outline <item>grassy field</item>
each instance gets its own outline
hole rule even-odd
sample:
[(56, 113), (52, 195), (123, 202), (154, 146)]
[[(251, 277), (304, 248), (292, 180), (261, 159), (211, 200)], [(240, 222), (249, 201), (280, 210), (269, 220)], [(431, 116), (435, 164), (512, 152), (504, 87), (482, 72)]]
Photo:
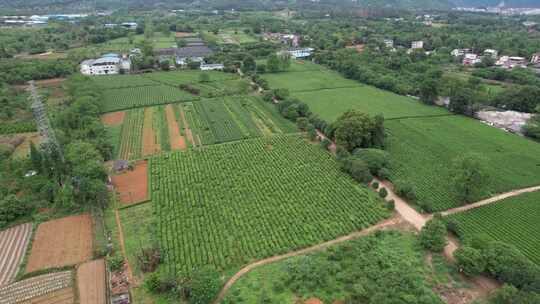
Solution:
[[(234, 284), (224, 300), (223, 304), (242, 303), (279, 303), (286, 304), (301, 303), (312, 298), (320, 299), (325, 303), (346, 303), (351, 298), (353, 286), (362, 286), (365, 303), (380, 303), (376, 297), (384, 298), (388, 303), (402, 303), (397, 298), (406, 294), (415, 295), (415, 299), (423, 298), (423, 303), (443, 303), (431, 288), (432, 284), (450, 285), (455, 282), (448, 276), (449, 270), (445, 264), (432, 270), (424, 261), (424, 253), (417, 245), (414, 235), (392, 231), (371, 235), (330, 248), (324, 251), (305, 256), (296, 257), (260, 267), (247, 274)], [(441, 280), (437, 277), (446, 277)]]
[[(291, 92), (316, 91), (317, 90), (350, 87), (357, 87), (361, 86), (358, 82), (341, 77), (338, 73), (327, 69), (317, 70), (316, 74), (311, 70), (303, 70), (304, 66), (297, 67), (298, 63), (293, 63), (291, 68), (288, 72), (270, 73), (262, 74), (262, 78), (268, 81), (269, 86), (274, 89), (281, 88), (287, 89)], [(294, 72), (294, 70), (299, 70), (298, 72)]]
[[(128, 37), (124, 37), (111, 40), (104, 43), (98, 44), (91, 46), (100, 52), (128, 52), (132, 49), (137, 47), (144, 39), (144, 35), (135, 35), (132, 43), (130, 45)], [(151, 38), (153, 47), (156, 48), (167, 48), (176, 47), (175, 37), (173, 32), (168, 36), (167, 36), (160, 32), (155, 32), (153, 37)]]
[(372, 115), (383, 114), (386, 119), (393, 118), (423, 116), (449, 115), (448, 111), (442, 108), (425, 105), (411, 98), (395, 94), (369, 86), (363, 85), (358, 87), (337, 89), (321, 90), (306, 92), (299, 92), (293, 93), (293, 96), (298, 98), (308, 104), (311, 110), (319, 115), (323, 119), (329, 122), (333, 122), (344, 112), (351, 109), (355, 109)]
[(409, 182), (414, 187), (420, 203), (431, 203), (433, 211), (439, 211), (462, 205), (452, 192), (450, 165), (455, 158), (467, 152), (475, 152), (484, 157), (489, 177), (487, 190), (484, 196), (507, 191), (514, 189), (540, 184), (540, 144), (483, 124), (475, 120), (461, 116), (449, 116), (445, 117), (391, 120), (385, 122), (388, 134), (387, 141), (387, 149), (390, 153), (392, 160), (391, 176), (393, 181), (402, 180)]
[(228, 144), (210, 146), (200, 149), (161, 155), (150, 160), (151, 199), (159, 217), (159, 235), (166, 262), (177, 270), (210, 264), (222, 271), (228, 271), (251, 261), (315, 244), (371, 225), (388, 216), (380, 200), (367, 189), (358, 185), (348, 176), (342, 172), (333, 157), (319, 147), (311, 145), (296, 135), (291, 135), (240, 141)]
[(495, 240), (501, 241), (515, 246), (525, 255), (535, 263), (540, 265), (540, 240), (537, 235), (540, 235), (540, 226), (538, 222), (540, 211), (540, 192), (533, 192), (510, 198), (482, 207), (470, 210), (466, 212), (452, 215), (446, 219), (454, 221), (458, 224), (458, 235), (465, 238), (480, 234), (488, 236)]

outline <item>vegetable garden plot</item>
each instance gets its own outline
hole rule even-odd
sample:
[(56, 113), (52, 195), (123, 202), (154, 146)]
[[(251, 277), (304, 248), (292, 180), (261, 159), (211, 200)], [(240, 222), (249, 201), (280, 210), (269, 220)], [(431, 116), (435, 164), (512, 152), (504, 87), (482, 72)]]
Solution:
[(540, 184), (540, 144), (483, 124), (475, 120), (461, 116), (448, 116), (444, 117), (391, 120), (384, 122), (387, 129), (387, 149), (390, 153), (392, 160), (391, 181), (403, 180), (413, 186), (420, 203), (431, 203), (433, 211), (441, 211), (462, 205), (453, 193), (451, 167), (452, 163), (457, 157), (469, 152), (480, 154), (484, 158), (489, 178), (484, 197), (499, 193)]
[(230, 270), (255, 259), (259, 259), (315, 244), (370, 226), (388, 215), (379, 199), (367, 189), (356, 184), (349, 176), (342, 172), (333, 157), (318, 146), (310, 145), (297, 135), (252, 139), (228, 144), (214, 145), (198, 149), (161, 155), (150, 160), (151, 200), (159, 220), (158, 230), (167, 265), (178, 270), (211, 264), (221, 270)]
[(452, 215), (446, 218), (457, 223), (459, 237), (470, 237), (476, 234), (485, 234), (496, 240), (511, 244), (517, 247), (521, 252), (535, 263), (540, 265), (540, 225), (538, 224), (540, 220), (540, 192), (533, 192), (506, 199), (489, 205)]
[[(0, 287), (0, 304), (27, 303), (72, 303), (73, 295), (72, 285), (73, 277), (71, 271), (65, 271), (61, 272), (53, 272), (23, 280), (12, 284)], [(57, 292), (62, 292), (62, 300), (68, 300), (64, 302), (47, 300), (54, 300), (58, 296)]]
[(166, 85), (159, 85), (157, 86), (149, 86), (129, 88), (115, 89), (105, 90), (103, 96), (102, 110), (105, 112), (109, 112), (132, 108), (156, 105), (193, 100), (198, 98), (177, 88)]
[(14, 280), (20, 265), (24, 257), (32, 232), (32, 224), (30, 223), (20, 225), (1, 231), (0, 232), (0, 286), (7, 284)]
[(239, 140), (248, 137), (242, 131), (226, 107), (221, 99), (208, 99), (194, 102), (195, 108), (201, 117), (207, 121), (209, 127), (212, 132), (217, 143), (220, 143), (230, 141)]
[(79, 304), (107, 304), (106, 295), (106, 274), (105, 263), (103, 259), (82, 263), (77, 269), (77, 282), (79, 294)]

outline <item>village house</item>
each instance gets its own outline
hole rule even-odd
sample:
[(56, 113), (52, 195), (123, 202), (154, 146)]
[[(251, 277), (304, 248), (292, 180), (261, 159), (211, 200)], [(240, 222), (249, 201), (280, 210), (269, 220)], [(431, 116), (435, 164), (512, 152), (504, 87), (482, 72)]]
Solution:
[(224, 65), (222, 64), (206, 64), (204, 63), (200, 65), (200, 70), (204, 71), (215, 70), (222, 70), (224, 69)]
[(540, 53), (537, 53), (533, 54), (531, 58), (531, 62), (532, 64), (536, 64), (540, 63)]
[(495, 65), (507, 69), (512, 69), (516, 67), (525, 68), (527, 67), (527, 59), (523, 57), (511, 56), (501, 56), (497, 62), (496, 61)]
[(451, 53), (452, 56), (457, 57), (464, 56), (466, 54), (472, 53), (472, 50), (470, 49), (464, 48), (466, 49), (454, 49)]
[(299, 35), (293, 34), (276, 33), (266, 32), (267, 33), (263, 33), (263, 40), (268, 41), (278, 41), (283, 44), (288, 45), (294, 48), (295, 48), (299, 47), (300, 37)]
[(423, 49), (424, 47), (424, 42), (422, 41), (413, 41), (412, 44), (411, 49), (415, 50), (416, 49)]
[(465, 54), (463, 61), (463, 65), (471, 66), (482, 62), (481, 58), (476, 54), (468, 53), (470, 54)]
[(288, 50), (284, 52), (292, 56), (290, 57), (295, 59), (304, 58), (310, 57), (314, 50), (315, 49), (307, 47), (309, 48), (294, 48), (288, 49)]
[(384, 39), (383, 41), (386, 47), (389, 48), (393, 48), (394, 46), (394, 40), (390, 39)]
[(496, 59), (498, 56), (498, 51), (493, 49), (487, 49), (485, 50), (484, 51), (484, 56), (494, 58), (492, 59)]
[(101, 57), (96, 59), (91, 59), (83, 61), (80, 66), (80, 70), (83, 75), (108, 75), (117, 74), (123, 72), (129, 72), (131, 69), (131, 62), (129, 58), (120, 56), (121, 55), (110, 53), (112, 54), (106, 54)]
[(169, 48), (157, 49), (154, 53), (155, 55), (160, 57), (160, 59), (170, 58), (174, 58), (175, 63), (180, 66), (184, 66), (191, 62), (203, 62), (205, 58), (213, 54), (212, 50), (207, 47), (208, 46), (190, 46), (178, 48)]

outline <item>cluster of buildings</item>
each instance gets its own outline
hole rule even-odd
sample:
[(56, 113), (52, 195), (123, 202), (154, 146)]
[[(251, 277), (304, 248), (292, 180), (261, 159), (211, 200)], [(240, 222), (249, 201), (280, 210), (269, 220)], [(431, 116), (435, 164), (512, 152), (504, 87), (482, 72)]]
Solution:
[(499, 51), (492, 49), (486, 49), (481, 55), (476, 53), (471, 49), (454, 49), (451, 53), (452, 56), (457, 57), (462, 57), (462, 65), (472, 66), (476, 64), (480, 63), (486, 58), (491, 58), (495, 61), (495, 65), (502, 68), (508, 69), (512, 69), (517, 67), (526, 68), (529, 63), (535, 65), (540, 63), (540, 53), (533, 54), (530, 63), (525, 57), (513, 56), (499, 56)]
[(95, 59), (89, 59), (82, 62), (80, 66), (80, 70), (83, 75), (88, 75), (92, 76), (97, 75), (112, 75), (122, 73), (128, 73), (131, 69), (131, 61), (129, 57), (120, 55), (118, 54), (110, 53), (102, 56), (102, 57)]
[(506, 7), (503, 0), (503, 2), (497, 6), (487, 7), (460, 7), (454, 8), (454, 10), (461, 11), (471, 12), (484, 13), (488, 13), (504, 15), (540, 15), (540, 8), (526, 8), (522, 7), (518, 8), (512, 7)]
[(56, 15), (43, 15), (21, 16), (0, 16), (0, 25), (7, 27), (24, 26), (28, 27), (43, 26), (47, 25), (49, 21), (55, 20), (58, 21), (73, 21), (77, 19), (83, 18), (89, 16), (85, 14), (58, 14)]
[(153, 53), (158, 56), (160, 61), (169, 60), (173, 62), (178, 66), (185, 66), (192, 62), (197, 62), (203, 64), (206, 57), (212, 56), (213, 52), (200, 37), (189, 37), (183, 39), (185, 46), (181, 47), (166, 48), (156, 49)]
[(135, 30), (138, 26), (139, 25), (135, 22), (124, 22), (119, 24), (115, 23), (108, 23), (103, 26), (106, 28), (112, 28), (121, 27), (126, 28), (131, 30)]
[(276, 33), (266, 32), (264, 33), (263, 33), (262, 37), (264, 41), (276, 41), (289, 46), (293, 48), (298, 48), (300, 44), (300, 36), (295, 34)]

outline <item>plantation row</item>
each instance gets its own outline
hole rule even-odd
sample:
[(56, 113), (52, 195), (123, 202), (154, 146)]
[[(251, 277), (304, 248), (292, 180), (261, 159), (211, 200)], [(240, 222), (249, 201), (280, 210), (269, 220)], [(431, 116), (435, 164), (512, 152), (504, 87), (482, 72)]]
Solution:
[(36, 126), (34, 122), (15, 122), (13, 123), (0, 123), (0, 134), (14, 134), (19, 133), (34, 132), (37, 130)]
[(459, 236), (465, 238), (480, 234), (487, 235), (493, 239), (514, 245), (526, 256), (540, 266), (540, 240), (538, 237), (540, 234), (540, 226), (538, 223), (538, 216), (540, 213), (540, 192), (524, 194), (498, 202), (462, 213), (452, 215), (446, 218), (456, 223)]
[(298, 136), (274, 136), (205, 147), (200, 149), (162, 155), (150, 160), (150, 173), (152, 202), (159, 217), (159, 229), (161, 245), (165, 252), (167, 264), (177, 270), (210, 264), (222, 270), (229, 270), (251, 260), (286, 252), (318, 243), (372, 225), (387, 216), (382, 204), (368, 189), (359, 186), (347, 175), (342, 173), (332, 156), (317, 146), (310, 145)]
[(126, 112), (126, 115), (122, 127), (118, 157), (121, 159), (129, 160), (141, 158), (142, 137), (144, 121), (144, 109), (134, 109)]
[(194, 100), (196, 97), (180, 89), (165, 85), (160, 85), (156, 86), (147, 86), (130, 88), (112, 89), (105, 91), (102, 106), (102, 112), (110, 112), (137, 107), (141, 107), (171, 103), (177, 102)]
[(387, 148), (391, 156), (391, 180), (396, 183), (407, 183), (414, 188), (420, 206), (427, 206), (428, 211), (440, 211), (459, 206), (463, 204), (457, 197), (453, 187), (452, 178), (452, 164), (456, 158), (466, 153), (476, 153), (482, 157), (484, 166), (489, 177), (485, 191), (478, 199), (498, 193), (540, 184), (540, 145), (534, 142), (489, 126), (484, 125), (473, 119), (460, 116), (439, 117), (391, 120), (384, 122), (388, 132), (387, 143)]

